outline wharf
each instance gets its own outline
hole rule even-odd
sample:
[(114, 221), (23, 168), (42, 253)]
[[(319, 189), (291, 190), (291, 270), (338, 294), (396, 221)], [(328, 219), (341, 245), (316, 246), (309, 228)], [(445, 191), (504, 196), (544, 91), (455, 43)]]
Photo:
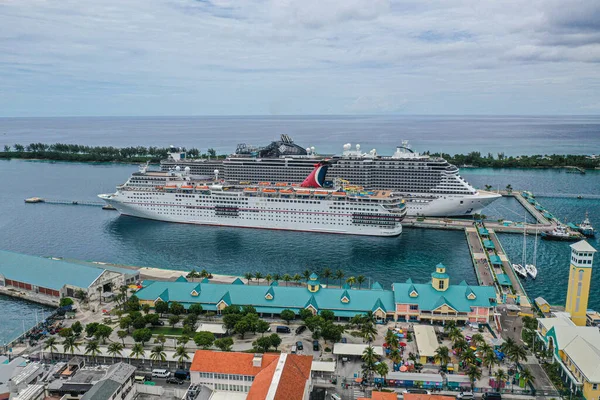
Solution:
[(103, 202), (87, 201), (60, 200), (40, 198), (35, 197), (31, 198), (25, 199), (25, 203), (33, 204), (40, 203), (50, 204), (69, 205), (76, 205), (95, 206), (99, 206), (101, 207), (107, 204)]
[(526, 209), (528, 213), (536, 219), (537, 223), (547, 227), (552, 227), (553, 230), (557, 222), (552, 219), (547, 218), (541, 211), (536, 208), (535, 204), (530, 203), (523, 195), (521, 191), (517, 192), (514, 191), (510, 192), (499, 192), (504, 196), (509, 197), (513, 197)]
[(480, 285), (491, 286), (495, 284), (493, 276), (491, 272), (491, 266), (485, 251), (482, 245), (481, 239), (479, 235), (476, 227), (465, 228), (465, 232), (472, 260), (478, 280)]
[[(405, 217), (402, 223), (404, 229), (413, 227), (418, 228), (449, 230), (465, 230), (466, 228), (474, 226), (474, 221), (469, 219), (468, 219), (433, 217)], [(485, 223), (487, 227), (491, 228), (498, 232), (505, 233), (514, 233), (523, 234), (524, 229), (528, 232), (535, 232), (537, 228), (539, 232), (554, 230), (555, 225), (551, 224), (544, 225), (534, 224), (525, 224), (521, 223), (508, 225), (498, 222), (492, 222), (486, 221)]]

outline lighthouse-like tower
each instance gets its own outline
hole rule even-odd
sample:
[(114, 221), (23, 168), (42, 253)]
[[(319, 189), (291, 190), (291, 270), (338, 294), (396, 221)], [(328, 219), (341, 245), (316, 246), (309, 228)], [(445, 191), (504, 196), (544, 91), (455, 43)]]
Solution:
[(593, 257), (596, 250), (587, 242), (583, 240), (569, 246), (572, 250), (571, 255), (567, 296), (565, 310), (566, 312), (570, 313), (572, 321), (579, 326), (586, 326), (586, 312), (588, 304), (592, 271)]

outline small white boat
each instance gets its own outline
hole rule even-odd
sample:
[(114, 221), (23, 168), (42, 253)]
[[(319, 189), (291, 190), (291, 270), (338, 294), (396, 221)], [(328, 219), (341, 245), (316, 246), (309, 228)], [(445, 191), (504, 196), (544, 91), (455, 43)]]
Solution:
[(525, 268), (520, 264), (512, 264), (512, 266), (515, 272), (520, 276), (524, 278), (528, 277), (527, 276), (527, 272)]
[(535, 279), (537, 275), (537, 269), (535, 265), (531, 264), (526, 264), (525, 268), (526, 272), (531, 278)]

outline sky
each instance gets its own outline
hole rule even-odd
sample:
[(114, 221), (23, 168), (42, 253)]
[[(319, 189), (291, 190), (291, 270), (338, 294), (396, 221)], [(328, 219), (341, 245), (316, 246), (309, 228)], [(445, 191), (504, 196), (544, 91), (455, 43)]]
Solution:
[(0, 117), (69, 116), (377, 114), (454, 114), (515, 115), (600, 114), (600, 0), (433, 0), (427, 1), (347, 0), (0, 0)]

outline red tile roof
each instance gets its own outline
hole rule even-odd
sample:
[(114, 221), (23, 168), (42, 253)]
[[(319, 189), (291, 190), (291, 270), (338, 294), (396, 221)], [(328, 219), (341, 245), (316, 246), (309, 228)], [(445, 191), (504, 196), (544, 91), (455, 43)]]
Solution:
[(397, 393), (393, 392), (385, 392), (373, 391), (371, 395), (373, 397), (369, 398), (364, 397), (358, 398), (356, 399), (358, 400), (397, 400)]
[(274, 362), (275, 366), (276, 362), (279, 358), (279, 354), (274, 354), (270, 353), (262, 354), (262, 363), (261, 367), (254, 367), (253, 362), (254, 354), (250, 353), (232, 352), (222, 352), (207, 350), (197, 350), (194, 356), (190, 370), (192, 371), (220, 373), (255, 376), (265, 368)]
[[(303, 400), (304, 389), (308, 380), (310, 379), (312, 362), (312, 356), (287, 354), (285, 362), (277, 387), (274, 398), (276, 400)], [(273, 362), (266, 368), (257, 375), (248, 394), (247, 400), (263, 400), (266, 398), (272, 383), (276, 370), (277, 362)]]

